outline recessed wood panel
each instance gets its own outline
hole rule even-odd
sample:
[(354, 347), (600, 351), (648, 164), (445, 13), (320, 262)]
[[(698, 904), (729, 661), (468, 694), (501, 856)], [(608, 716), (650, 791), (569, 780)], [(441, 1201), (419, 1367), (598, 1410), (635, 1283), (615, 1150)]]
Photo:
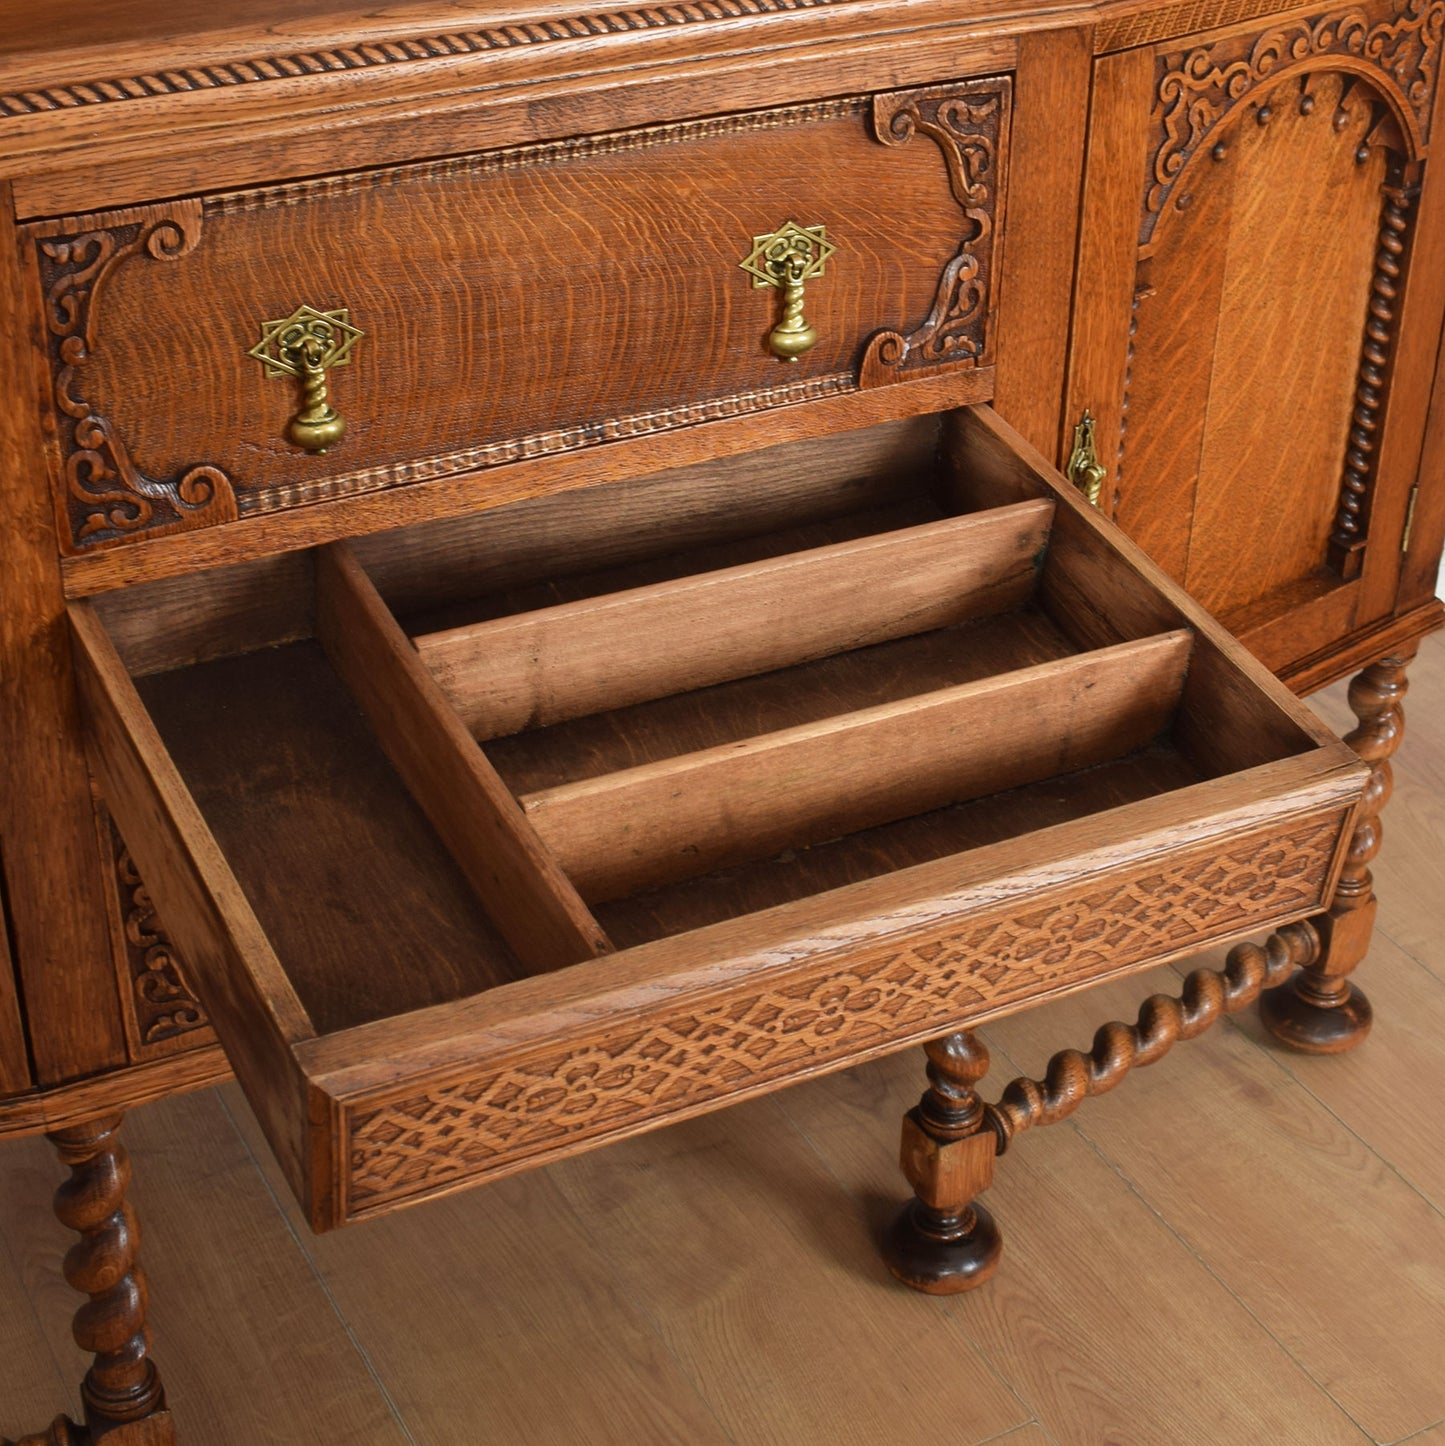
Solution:
[[(714, 117), (38, 224), (27, 229), (45, 295), (66, 541), (78, 549), (417, 482), (991, 361), (994, 235), (1001, 224), (1011, 80), (1001, 77)], [(365, 333), (327, 374), (328, 401), (346, 422), (346, 434), (323, 455), (305, 452), (287, 433), (304, 400), (299, 377), (267, 375), (249, 349), (304, 304)], [(831, 253), (804, 285), (803, 312), (818, 341), (793, 363), (771, 353), (768, 333), (784, 318), (785, 293), (740, 269), (758, 239), (787, 225), (824, 229)]]
[(1370, 93), (1331, 73), (1282, 83), (1244, 111), (1223, 144), (1236, 153), (1232, 211), (1200, 468), (1200, 482), (1185, 586), (1206, 606), (1224, 613), (1322, 568), (1338, 502), (1379, 226), (1386, 153), (1364, 141), (1375, 119)]
[(1381, 212), (1386, 151), (1371, 134), (1378, 118), (1371, 90), (1339, 74), (1316, 72), (1263, 89), (1235, 110), (1174, 184), (1138, 267), (1118, 513), (1120, 522), (1206, 606), (1227, 616), (1324, 572), (1338, 504)]

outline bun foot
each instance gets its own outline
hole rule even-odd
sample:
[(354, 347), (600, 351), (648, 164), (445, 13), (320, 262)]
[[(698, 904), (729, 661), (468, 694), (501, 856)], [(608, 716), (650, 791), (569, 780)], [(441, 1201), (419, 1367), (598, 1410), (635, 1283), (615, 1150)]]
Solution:
[(892, 1274), (906, 1286), (930, 1294), (956, 1294), (975, 1288), (991, 1278), (1002, 1255), (1002, 1237), (989, 1211), (976, 1203), (957, 1213), (935, 1211), (915, 1198), (904, 1207), (890, 1227), (883, 1243), (883, 1256)]
[(1362, 1043), (1372, 1027), (1373, 1013), (1368, 999), (1358, 987), (1349, 984), (1342, 1001), (1327, 1006), (1313, 1002), (1305, 996), (1312, 980), (1304, 970), (1282, 985), (1264, 992), (1260, 998), (1260, 1016), (1273, 1039), (1302, 1052), (1316, 1054), (1344, 1053)]

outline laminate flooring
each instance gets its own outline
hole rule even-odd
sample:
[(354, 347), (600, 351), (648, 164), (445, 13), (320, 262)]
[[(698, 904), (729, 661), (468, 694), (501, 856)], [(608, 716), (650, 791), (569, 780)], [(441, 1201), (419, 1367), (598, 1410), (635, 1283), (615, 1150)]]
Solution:
[[(1024, 1136), (1002, 1161), (988, 1201), (1005, 1234), (1005, 1259), (993, 1283), (967, 1296), (932, 1300), (895, 1287), (878, 1261), (873, 1239), (904, 1193), (895, 1165), (899, 1114), (922, 1088), (918, 1050), (325, 1238), (308, 1234), (238, 1090), (232, 1085), (139, 1109), (126, 1125), (151, 1286), (153, 1342), (185, 1445), (560, 1446), (745, 1443), (749, 1446), (1047, 1446), (1314, 1446), (1326, 1443), (1445, 1443), (1445, 637), (1424, 644), (1407, 705), (1410, 723), (1377, 870), (1381, 923), (1362, 977), (1378, 1016), (1366, 1047), (1336, 1060), (1293, 1056), (1268, 1045), (1251, 1012), (1229, 1021), (1055, 1127)], [(73, 1400), (85, 1360), (68, 1341), (73, 1297), (59, 1275), (67, 1237), (48, 1212), (58, 1169), (42, 1140), (0, 1151), (0, 1435), (38, 1427)], [(995, 1062), (985, 1093), (1136, 1007), (1152, 989), (1177, 990), (1181, 969), (1167, 969), (1015, 1016), (984, 1032)], [(1351, 725), (1341, 686), (1314, 700), (1335, 727)]]

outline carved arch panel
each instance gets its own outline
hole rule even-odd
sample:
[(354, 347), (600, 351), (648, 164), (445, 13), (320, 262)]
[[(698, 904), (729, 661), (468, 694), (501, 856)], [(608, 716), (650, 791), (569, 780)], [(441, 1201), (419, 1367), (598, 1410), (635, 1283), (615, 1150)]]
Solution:
[[(1166, 562), (1207, 606), (1229, 615), (1282, 590), (1327, 589), (1341, 572), (1333, 540), (1346, 517), (1351, 540), (1364, 538), (1370, 465), (1388, 359), (1390, 307), (1372, 317), (1376, 288), (1384, 185), (1401, 170), (1393, 132), (1370, 91), (1331, 69), (1290, 77), (1262, 90), (1214, 131), (1207, 157), (1191, 165), (1139, 256), (1126, 447), (1118, 475), (1120, 521), (1154, 505), (1146, 480), (1168, 467), (1179, 485), (1193, 479), (1188, 507), (1192, 525)], [(1367, 318), (1374, 320), (1370, 387), (1359, 384)]]
[[(1365, 571), (1416, 203), (1426, 166), (1445, 31), (1445, 0), (1392, 0), (1104, 57), (1095, 100), (1093, 155), (1133, 148), (1116, 181), (1089, 186), (1084, 234), (1112, 226), (1116, 241), (1084, 243), (1070, 385), (1070, 412), (1089, 406), (1103, 426), (1098, 449), (1110, 467), (1110, 502), (1120, 522), (1203, 602), (1248, 636), (1291, 616), (1317, 619), (1288, 638), (1280, 627), (1260, 649), (1276, 667), (1304, 654), (1306, 636), (1339, 637), (1369, 619), (1355, 616), (1363, 594), (1347, 585)], [(1394, 567), (1393, 538), (1382, 536), (1371, 561), (1377, 572)], [(1092, 256), (1118, 268), (1112, 277), (1089, 277)], [(1398, 523), (1399, 485), (1388, 484), (1390, 524)]]

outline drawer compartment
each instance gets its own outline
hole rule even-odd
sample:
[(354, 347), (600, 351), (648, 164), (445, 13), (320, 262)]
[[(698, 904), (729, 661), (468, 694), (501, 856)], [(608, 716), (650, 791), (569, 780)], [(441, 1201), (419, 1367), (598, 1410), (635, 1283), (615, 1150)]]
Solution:
[(696, 499), (710, 484), (679, 474), (483, 514), (463, 531), (382, 538), (73, 606), (82, 684), (102, 787), (270, 1137), (318, 1229), (366, 1217), (1006, 1012), (1027, 1003), (1317, 911), (1329, 900), (1365, 767), (983, 408), (912, 424), (910, 465), (859, 478), (852, 453), (821, 448), (809, 483), (790, 487), (799, 453), (785, 446), (732, 473), (728, 506), (702, 522)]
[[(979, 378), (932, 405), (991, 397), (997, 234), (1002, 219), (1012, 81), (1004, 75), (868, 96), (851, 96), (31, 224), (25, 230), (46, 299), (62, 542), (71, 552), (374, 491), (872, 387), (967, 370)], [(277, 372), (288, 320), (306, 305), (339, 337), (361, 332), (325, 371), (328, 401), (346, 430), (323, 454), (304, 450), (289, 430), (303, 403), (301, 371)], [(791, 225), (813, 231), (801, 302), (817, 342), (792, 364), (770, 348), (769, 333), (784, 319), (785, 291), (743, 269), (759, 240)]]

